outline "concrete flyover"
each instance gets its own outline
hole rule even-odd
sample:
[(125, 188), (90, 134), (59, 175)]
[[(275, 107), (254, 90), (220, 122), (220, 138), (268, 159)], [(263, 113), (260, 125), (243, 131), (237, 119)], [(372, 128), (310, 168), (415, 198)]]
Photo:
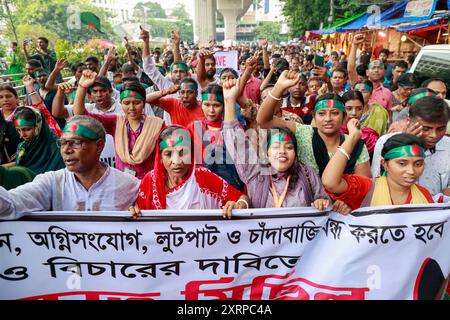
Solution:
[(224, 18), (225, 32), (225, 40), (236, 40), (236, 31), (239, 19), (246, 13), (253, 1), (251, 0), (195, 0), (194, 11), (194, 41), (198, 42), (201, 44), (205, 44), (216, 38), (216, 11), (220, 12)]

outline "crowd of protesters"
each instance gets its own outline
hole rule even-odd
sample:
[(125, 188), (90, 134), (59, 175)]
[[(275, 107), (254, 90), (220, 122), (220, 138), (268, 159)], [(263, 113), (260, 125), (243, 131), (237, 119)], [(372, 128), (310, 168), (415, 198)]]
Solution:
[[(401, 60), (389, 64), (389, 50), (384, 49), (374, 55), (364, 49), (364, 34), (354, 34), (349, 54), (308, 49), (302, 45), (270, 46), (267, 40), (261, 40), (257, 46), (242, 45), (231, 49), (238, 51), (238, 70), (227, 67), (217, 72), (214, 52), (228, 50), (218, 45), (184, 48), (178, 32), (172, 32), (172, 48), (150, 50), (149, 32), (141, 28), (142, 50), (125, 42), (127, 62), (121, 65), (114, 48), (110, 48), (101, 62), (98, 57), (91, 57), (70, 66), (74, 78), (64, 83), (60, 72), (68, 65), (64, 59), (57, 60), (46, 38), (39, 38), (37, 53), (30, 55), (25, 44), (26, 76), (23, 80), (25, 97), (22, 102), (15, 88), (6, 84), (0, 86), (0, 218), (14, 219), (35, 211), (101, 211), (128, 210), (137, 218), (146, 209), (222, 209), (224, 217), (231, 218), (233, 209), (296, 207), (311, 206), (319, 210), (330, 208), (344, 215), (360, 207), (371, 206), (450, 202), (450, 139), (447, 127), (450, 117), (446, 83), (437, 77), (421, 83), (409, 70), (411, 61)], [(100, 160), (108, 142), (114, 151), (114, 166)]]

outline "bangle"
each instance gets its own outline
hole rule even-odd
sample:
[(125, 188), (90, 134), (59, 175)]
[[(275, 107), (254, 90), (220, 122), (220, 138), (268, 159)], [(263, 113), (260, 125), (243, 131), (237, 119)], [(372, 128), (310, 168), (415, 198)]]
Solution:
[(236, 203), (243, 202), (246, 204), (246, 207), (248, 210), (249, 206), (249, 205), (247, 201), (243, 199), (239, 199)]
[(282, 99), (281, 97), (279, 98), (276, 97), (272, 95), (271, 91), (269, 91), (268, 95), (273, 99), (279, 101), (283, 100)]
[(340, 146), (336, 149), (346, 156), (347, 159), (350, 160), (350, 157), (348, 153)]
[(84, 89), (88, 90), (88, 88), (80, 84), (78, 84), (78, 86)]

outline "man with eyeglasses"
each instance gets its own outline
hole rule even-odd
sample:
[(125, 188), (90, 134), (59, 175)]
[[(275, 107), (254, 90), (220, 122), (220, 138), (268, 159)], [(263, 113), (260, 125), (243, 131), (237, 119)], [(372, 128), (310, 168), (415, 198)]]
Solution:
[(14, 189), (7, 191), (0, 186), (0, 219), (16, 219), (33, 212), (42, 211), (120, 211), (127, 210), (136, 200), (140, 183), (137, 178), (108, 166), (100, 161), (100, 156), (105, 144), (105, 129), (98, 120), (85, 116), (75, 116), (68, 121), (63, 131), (61, 138), (57, 143), (60, 148), (61, 155), (66, 165), (65, 169), (49, 172), (39, 175), (31, 182)]

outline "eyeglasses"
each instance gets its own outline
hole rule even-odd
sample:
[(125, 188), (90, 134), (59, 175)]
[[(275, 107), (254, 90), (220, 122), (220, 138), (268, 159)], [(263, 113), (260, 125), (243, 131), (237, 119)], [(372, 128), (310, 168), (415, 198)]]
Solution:
[(60, 148), (69, 146), (71, 149), (75, 149), (76, 150), (81, 149), (83, 143), (86, 143), (94, 140), (81, 140), (77, 139), (73, 140), (69, 140), (57, 139), (56, 142), (57, 147)]

